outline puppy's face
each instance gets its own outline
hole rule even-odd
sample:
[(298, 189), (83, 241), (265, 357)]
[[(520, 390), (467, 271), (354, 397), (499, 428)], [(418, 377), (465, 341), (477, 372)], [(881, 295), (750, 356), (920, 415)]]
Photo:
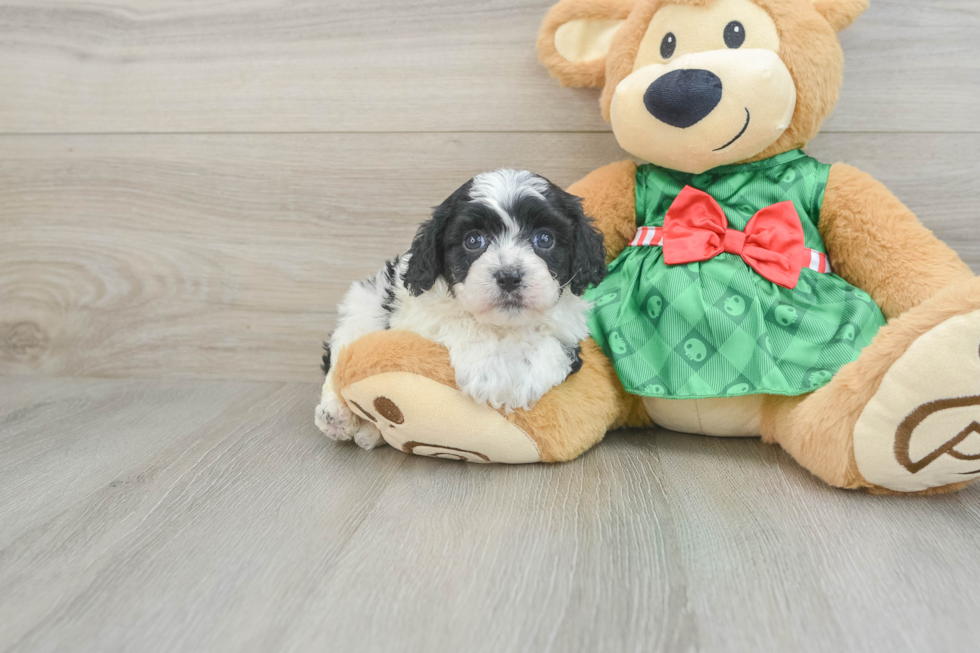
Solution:
[(601, 281), (605, 271), (605, 255), (601, 236), (581, 210), (580, 201), (538, 176), (526, 171), (502, 170), (482, 174), (469, 181), (436, 209), (431, 220), (420, 228), (413, 245), (405, 282), (410, 291), (416, 295), (430, 288), (438, 276), (442, 276), (464, 308), (480, 321), (502, 325), (522, 323), (555, 306), (564, 291), (581, 295), (588, 285)]

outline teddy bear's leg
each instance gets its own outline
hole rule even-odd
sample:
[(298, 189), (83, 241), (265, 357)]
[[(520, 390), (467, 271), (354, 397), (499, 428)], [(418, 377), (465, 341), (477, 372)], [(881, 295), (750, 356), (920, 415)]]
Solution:
[(583, 342), (581, 356), (583, 364), (581, 369), (542, 397), (531, 411), (518, 411), (508, 416), (510, 420), (535, 437), (541, 448), (543, 462), (569, 461), (577, 457), (599, 442), (609, 430), (624, 426), (639, 427), (653, 425), (640, 399), (625, 392), (611, 363), (594, 341), (590, 339)]
[(955, 490), (980, 477), (980, 278), (956, 284), (898, 317), (884, 327), (856, 361), (842, 368), (829, 384), (812, 394), (801, 398), (768, 397), (763, 409), (762, 434), (766, 441), (778, 443), (811, 472), (832, 485), (849, 488), (868, 488), (878, 492), (927, 493)]
[(333, 375), (339, 394), (355, 414), (377, 426), (387, 443), (407, 453), (475, 462), (529, 463), (571, 460), (598, 442), (610, 428), (627, 423), (642, 423), (644, 418), (634, 399), (624, 393), (607, 358), (591, 340), (583, 343), (581, 370), (540, 399), (533, 409), (506, 414), (475, 402), (457, 389), (447, 349), (410, 332), (387, 331), (368, 335), (341, 351)]

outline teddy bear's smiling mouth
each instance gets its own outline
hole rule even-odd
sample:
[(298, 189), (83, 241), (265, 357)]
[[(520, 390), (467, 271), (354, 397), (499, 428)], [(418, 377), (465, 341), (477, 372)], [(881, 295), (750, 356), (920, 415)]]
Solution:
[(748, 128), (751, 118), (748, 108), (746, 108), (746, 120), (744, 125), (740, 132), (731, 140), (727, 143), (721, 147), (714, 150), (713, 151), (717, 152), (725, 149), (737, 141), (745, 133)]

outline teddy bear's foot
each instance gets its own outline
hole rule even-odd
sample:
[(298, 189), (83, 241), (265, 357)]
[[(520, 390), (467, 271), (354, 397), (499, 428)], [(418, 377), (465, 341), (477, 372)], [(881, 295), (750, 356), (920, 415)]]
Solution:
[(377, 426), (381, 435), (392, 447), (411, 454), (478, 463), (503, 463), (514, 464), (540, 462), (541, 454), (534, 440), (502, 415), (488, 406), (476, 403), (456, 389), (439, 383), (424, 376), (407, 372), (388, 372), (371, 376), (342, 389), (343, 397), (359, 416)]
[(863, 410), (854, 428), (854, 455), (858, 470), (869, 483), (898, 492), (915, 492), (980, 479), (980, 310), (948, 319), (921, 335), (885, 374), (877, 391)]
[(763, 425), (763, 439), (780, 444), (806, 468), (832, 485), (849, 488), (866, 488), (874, 492), (933, 493), (956, 490), (980, 477), (980, 278), (954, 285), (888, 323), (856, 361), (842, 368), (828, 385), (805, 398), (768, 398)]

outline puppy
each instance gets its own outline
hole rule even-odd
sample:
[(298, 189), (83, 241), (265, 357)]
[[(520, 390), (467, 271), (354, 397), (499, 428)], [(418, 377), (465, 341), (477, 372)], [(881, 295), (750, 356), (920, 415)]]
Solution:
[(336, 392), (329, 372), (341, 350), (366, 334), (385, 329), (410, 330), (447, 347), (459, 389), (478, 402), (509, 411), (531, 408), (545, 393), (581, 367), (579, 343), (588, 336), (587, 319), (588, 304), (581, 296), (589, 285), (600, 283), (606, 272), (603, 238), (583, 212), (580, 200), (533, 173), (506, 169), (477, 175), (435, 209), (430, 220), (420, 226), (409, 252), (388, 263), (375, 277), (353, 284), (338, 309), (339, 320), (323, 358), (327, 377), (315, 416), (316, 425), (333, 440), (351, 440), (367, 450), (384, 443), (377, 427), (353, 414)]

